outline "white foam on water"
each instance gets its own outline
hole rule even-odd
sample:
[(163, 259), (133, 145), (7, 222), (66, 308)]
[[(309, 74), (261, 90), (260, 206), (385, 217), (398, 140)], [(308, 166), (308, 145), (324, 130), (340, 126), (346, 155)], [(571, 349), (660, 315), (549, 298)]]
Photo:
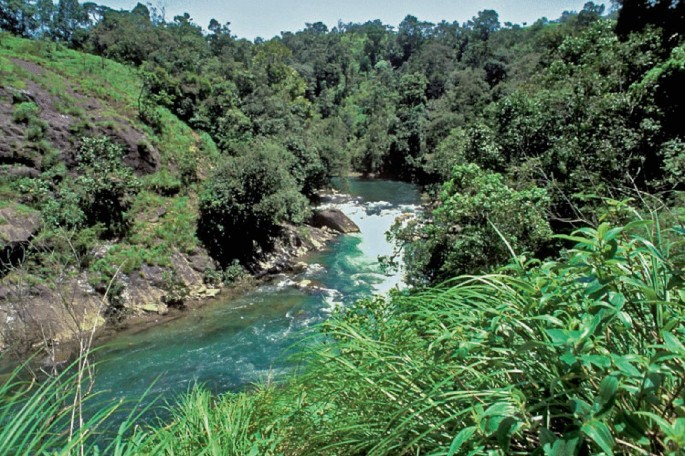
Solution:
[(311, 275), (319, 273), (324, 272), (326, 271), (324, 266), (318, 263), (312, 263), (307, 266), (305, 273), (307, 275)]
[[(404, 204), (396, 206), (386, 201), (364, 202), (358, 198), (345, 199), (339, 194), (334, 200), (320, 206), (321, 209), (336, 209), (340, 210), (359, 226), (361, 232), (359, 236), (361, 241), (358, 247), (362, 254), (359, 258), (347, 259), (352, 264), (358, 267), (359, 273), (354, 275), (352, 279), (356, 285), (361, 285), (366, 281), (376, 293), (384, 294), (395, 288), (401, 289), (407, 286), (403, 281), (404, 269), (401, 265), (395, 270), (385, 273), (381, 273), (378, 258), (383, 256), (388, 257), (393, 256), (395, 249), (393, 243), (389, 242), (386, 234), (397, 220), (404, 225), (420, 210), (420, 206), (411, 204)], [(364, 280), (365, 273), (372, 280)]]

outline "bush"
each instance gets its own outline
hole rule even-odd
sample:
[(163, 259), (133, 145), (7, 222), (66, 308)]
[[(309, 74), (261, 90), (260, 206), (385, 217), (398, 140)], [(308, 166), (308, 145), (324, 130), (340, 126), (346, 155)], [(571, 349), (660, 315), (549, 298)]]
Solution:
[(13, 122), (19, 123), (28, 124), (30, 120), (36, 118), (40, 111), (39, 107), (33, 102), (22, 102), (17, 105), (14, 109), (12, 116)]
[(271, 241), (278, 231), (279, 225), (284, 222), (300, 223), (308, 216), (308, 201), (299, 193), (296, 180), (283, 165), (292, 159), (288, 153), (277, 147), (266, 145), (250, 154), (228, 158), (211, 178), (207, 180), (200, 196), (200, 216), (198, 222), (198, 237), (207, 247), (211, 255), (225, 266), (235, 259), (247, 262), (258, 249), (269, 249)]
[(77, 170), (80, 175), (75, 182), (75, 187), (80, 196), (80, 204), (89, 226), (101, 223), (105, 226), (105, 235), (111, 237), (124, 235), (128, 229), (129, 223), (127, 212), (130, 208), (134, 197), (138, 192), (140, 185), (138, 180), (133, 174), (132, 170), (123, 163), (123, 149), (106, 137), (94, 138), (83, 137), (79, 153)]
[(544, 189), (533, 187), (528, 189), (516, 190), (506, 185), (503, 177), (499, 174), (481, 170), (476, 164), (455, 166), (451, 179), (443, 185), (435, 209), (407, 226), (397, 225), (393, 228), (393, 236), (404, 242), (408, 281), (414, 284), (436, 283), (461, 274), (487, 271), (507, 262), (513, 254), (534, 253), (541, 249), (552, 234), (545, 215), (549, 200)]

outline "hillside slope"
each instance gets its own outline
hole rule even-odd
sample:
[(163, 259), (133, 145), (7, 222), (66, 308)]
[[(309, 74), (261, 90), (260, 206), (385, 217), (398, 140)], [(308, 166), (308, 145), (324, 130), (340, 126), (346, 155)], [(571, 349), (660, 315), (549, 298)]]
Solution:
[[(105, 59), (66, 49), (57, 44), (5, 36), (0, 37), (0, 168), (0, 313), (0, 351), (12, 342), (24, 350), (44, 340), (60, 342), (71, 338), (74, 331), (83, 331), (112, 319), (149, 312), (166, 313), (168, 305), (180, 304), (186, 296), (214, 295), (217, 291), (204, 287), (204, 273), (215, 267), (194, 236), (197, 210), (195, 183), (209, 172), (218, 152), (209, 136), (196, 133), (168, 111), (153, 106), (157, 129), (140, 121), (138, 102), (143, 84), (136, 70)], [(104, 190), (120, 189), (126, 193), (126, 205), (121, 215), (127, 226), (125, 232), (109, 234), (101, 222), (116, 211), (105, 205), (99, 219), (88, 216), (79, 222), (87, 190), (95, 192), (99, 184)], [(96, 154), (90, 166), (84, 162), (84, 138), (104, 138), (99, 151), (116, 151), (110, 170), (102, 171), (107, 158)], [(118, 184), (125, 175), (130, 189)]]

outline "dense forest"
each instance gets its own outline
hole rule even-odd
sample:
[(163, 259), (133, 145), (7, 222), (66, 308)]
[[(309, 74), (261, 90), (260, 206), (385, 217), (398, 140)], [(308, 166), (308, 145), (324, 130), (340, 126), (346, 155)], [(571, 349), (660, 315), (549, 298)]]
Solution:
[[(216, 397), (199, 388), (181, 400), (170, 423), (154, 427), (136, 426), (134, 413), (107, 450), (133, 454), (592, 454), (680, 454), (685, 444), (685, 311), (682, 191), (685, 180), (684, 92), (685, 82), (685, 1), (615, 0), (611, 12), (589, 1), (581, 10), (524, 26), (501, 22), (496, 11), (484, 9), (469, 21), (430, 23), (408, 15), (396, 28), (377, 21), (326, 26), (321, 21), (267, 40), (250, 41), (233, 36), (229, 24), (212, 20), (205, 31), (186, 14), (167, 20), (162, 11), (140, 4), (128, 12), (74, 0), (0, 0), (0, 126), (8, 139), (0, 147), (0, 221), (25, 217), (38, 226), (29, 248), (3, 239), (0, 275), (7, 287), (45, 281), (58, 267), (86, 280), (107, 299), (106, 318), (122, 318), (120, 274), (145, 276), (147, 266), (169, 267), (161, 286), (170, 305), (187, 295), (172, 266), (182, 254), (192, 263), (202, 249), (210, 258), (201, 269), (204, 281), (228, 282), (257, 271), (254, 259), (271, 250), (286, 228), (306, 224), (319, 190), (350, 173), (416, 182), (428, 195), (421, 216), (395, 225), (388, 235), (397, 242), (397, 253), (384, 264), (405, 263), (409, 291), (368, 299), (336, 315), (323, 327), (324, 341), (304, 353), (306, 368), (279, 384), (262, 385), (253, 392)], [(91, 444), (88, 428), (104, 427), (105, 411), (76, 431), (67, 429), (75, 406), (40, 402), (34, 398), (70, 390), (81, 379), (67, 372), (39, 387), (8, 381), (0, 392), (0, 423), (12, 419), (11, 411), (23, 406), (22, 423), (0, 429), (0, 448), (16, 455), (63, 449), (65, 454)], [(51, 97), (52, 117), (35, 86)], [(59, 123), (60, 114), (75, 120), (66, 127)]]

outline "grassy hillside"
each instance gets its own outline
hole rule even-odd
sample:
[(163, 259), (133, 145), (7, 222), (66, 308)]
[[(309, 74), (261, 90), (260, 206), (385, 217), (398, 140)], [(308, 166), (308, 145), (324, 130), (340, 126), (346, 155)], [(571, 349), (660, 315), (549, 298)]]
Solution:
[[(143, 82), (137, 70), (103, 58), (67, 49), (56, 43), (29, 40), (2, 34), (0, 40), (0, 134), (4, 137), (0, 148), (0, 200), (4, 206), (0, 247), (4, 263), (0, 275), (0, 282), (6, 291), (23, 283), (33, 287), (46, 286), (54, 291), (56, 274), (74, 277), (86, 271), (88, 282), (103, 296), (117, 270), (129, 275), (147, 266), (158, 268), (147, 274), (155, 277), (157, 287), (170, 293), (190, 280), (177, 273), (178, 255), (189, 255), (200, 252), (195, 227), (197, 216), (197, 183), (210, 172), (219, 152), (207, 134), (198, 134), (166, 109), (148, 103), (142, 116), (139, 103)], [(108, 138), (104, 143), (90, 142), (89, 138)], [(203, 257), (204, 265), (211, 270), (212, 262)], [(150, 296), (141, 290), (140, 303)], [(108, 294), (111, 299), (123, 284)], [(9, 313), (7, 301), (0, 310)], [(109, 306), (121, 305), (110, 299)]]

